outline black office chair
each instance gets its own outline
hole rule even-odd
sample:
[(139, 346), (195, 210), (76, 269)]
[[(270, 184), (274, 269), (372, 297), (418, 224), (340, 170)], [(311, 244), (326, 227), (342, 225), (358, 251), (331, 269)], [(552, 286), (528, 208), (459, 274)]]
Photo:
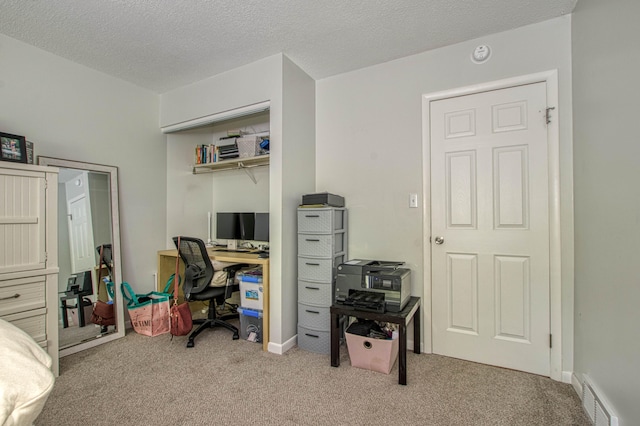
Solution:
[[(100, 256), (102, 250), (102, 257), (101, 261), (105, 266), (108, 272), (110, 277), (112, 277), (113, 256), (112, 251), (112, 244), (103, 244), (96, 247), (96, 250), (99, 256)], [(102, 265), (97, 265), (100, 266)]]
[[(235, 284), (235, 273), (247, 264), (238, 264), (223, 268), (227, 273), (227, 286), (211, 287), (210, 284), (214, 275), (214, 268), (207, 252), (205, 244), (201, 239), (180, 236), (180, 245), (178, 248), (178, 237), (174, 237), (173, 240), (185, 265), (185, 271), (183, 285), (183, 291), (186, 301), (209, 301), (208, 315), (207, 319), (194, 319), (194, 324), (200, 324), (198, 328), (189, 335), (187, 347), (193, 347), (195, 338), (204, 330), (218, 326), (222, 326), (233, 332), (233, 340), (239, 339), (239, 333), (237, 327), (223, 320), (223, 318), (218, 318), (216, 306), (224, 306), (225, 300), (229, 298), (234, 291), (239, 291), (239, 285)], [(228, 318), (233, 316), (237, 317), (237, 313), (223, 317)], [(174, 279), (174, 283), (178, 281)]]

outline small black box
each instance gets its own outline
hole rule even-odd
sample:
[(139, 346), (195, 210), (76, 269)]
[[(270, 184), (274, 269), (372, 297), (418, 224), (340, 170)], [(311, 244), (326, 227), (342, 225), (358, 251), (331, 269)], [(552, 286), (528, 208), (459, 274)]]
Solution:
[(318, 204), (327, 205), (335, 207), (345, 207), (345, 202), (344, 197), (326, 192), (321, 193), (303, 195), (302, 200), (302, 205), (313, 205)]

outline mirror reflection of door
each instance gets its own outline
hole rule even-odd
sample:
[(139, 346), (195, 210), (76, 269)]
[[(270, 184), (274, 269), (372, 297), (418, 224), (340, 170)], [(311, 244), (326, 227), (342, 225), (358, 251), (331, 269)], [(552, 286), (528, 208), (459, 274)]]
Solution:
[(93, 228), (90, 214), (91, 208), (90, 194), (85, 192), (73, 198), (69, 199), (69, 194), (73, 193), (68, 186), (79, 185), (86, 188), (83, 183), (87, 180), (87, 172), (84, 172), (82, 176), (74, 181), (66, 183), (67, 187), (68, 211), (70, 251), (71, 257), (71, 268), (73, 273), (89, 270), (96, 266), (94, 253), (93, 249), (94, 243), (92, 228)]

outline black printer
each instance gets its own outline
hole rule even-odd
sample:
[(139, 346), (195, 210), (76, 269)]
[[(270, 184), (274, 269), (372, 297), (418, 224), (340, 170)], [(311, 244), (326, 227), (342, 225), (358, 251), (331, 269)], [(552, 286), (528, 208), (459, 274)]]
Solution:
[(405, 262), (368, 260), (354, 259), (338, 265), (334, 296), (334, 303), (352, 306), (357, 309), (379, 312), (398, 312), (404, 309), (410, 298), (411, 286), (410, 269), (400, 268)]

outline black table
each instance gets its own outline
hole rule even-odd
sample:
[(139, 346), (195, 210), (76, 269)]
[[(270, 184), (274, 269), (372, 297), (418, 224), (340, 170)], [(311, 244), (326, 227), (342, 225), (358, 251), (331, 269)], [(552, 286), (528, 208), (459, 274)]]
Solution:
[[(60, 297), (61, 308), (62, 312), (63, 328), (67, 328), (69, 326), (68, 322), (67, 311), (69, 309), (77, 309), (78, 323), (79, 327), (84, 327), (86, 324), (86, 319), (84, 313), (84, 309), (83, 296), (88, 295), (85, 293), (75, 293), (71, 291), (66, 292), (62, 293), (59, 293), (64, 295)], [(76, 302), (75, 308), (73, 305), (67, 305), (67, 300), (75, 300)]]
[(340, 362), (340, 322), (342, 316), (353, 316), (359, 318), (393, 323), (398, 325), (399, 339), (399, 384), (406, 385), (406, 362), (407, 342), (406, 327), (413, 318), (414, 322), (414, 353), (420, 354), (421, 329), (420, 331), (420, 297), (411, 297), (404, 309), (400, 312), (388, 312), (382, 313), (357, 310), (349, 306), (335, 304), (330, 307), (331, 321), (331, 366), (339, 368)]

